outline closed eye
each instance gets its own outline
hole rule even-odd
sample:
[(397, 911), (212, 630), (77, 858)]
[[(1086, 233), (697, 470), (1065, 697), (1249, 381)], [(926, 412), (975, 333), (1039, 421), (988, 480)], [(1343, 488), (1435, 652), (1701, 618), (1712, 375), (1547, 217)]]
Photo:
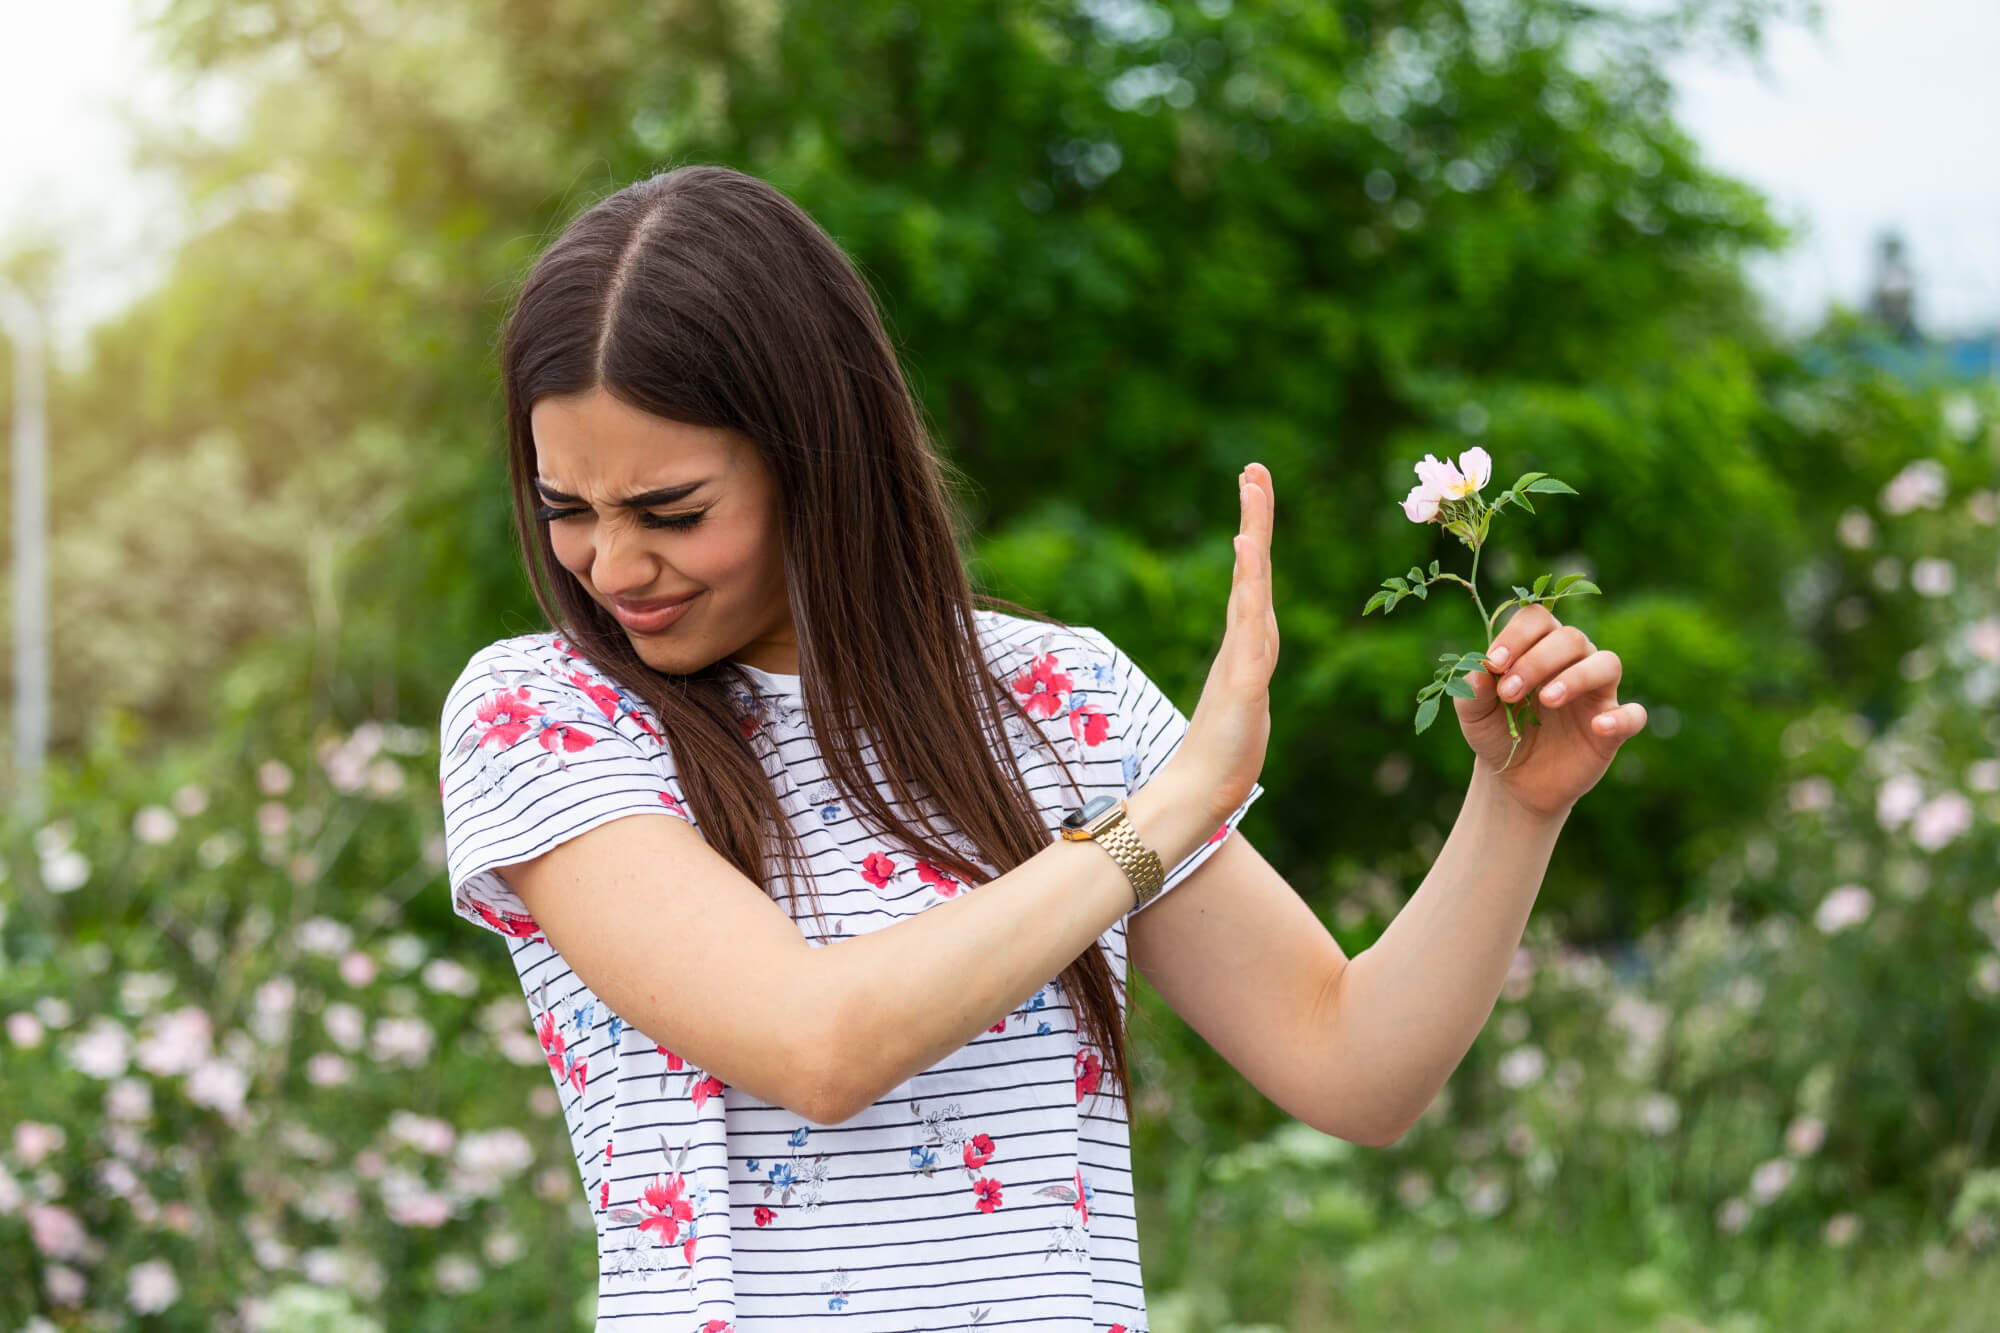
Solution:
[[(691, 513), (665, 516), (642, 512), (638, 517), (642, 526), (653, 529), (684, 530), (694, 527), (705, 516), (706, 510)], [(586, 508), (559, 509), (545, 505), (538, 505), (534, 511), (537, 519), (547, 522), (559, 521), (587, 515), (592, 511)]]

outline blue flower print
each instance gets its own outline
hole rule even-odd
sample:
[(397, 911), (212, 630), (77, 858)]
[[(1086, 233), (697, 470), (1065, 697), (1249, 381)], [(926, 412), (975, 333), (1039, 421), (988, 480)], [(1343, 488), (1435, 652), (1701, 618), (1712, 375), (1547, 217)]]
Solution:
[(793, 1172), (789, 1163), (775, 1163), (769, 1172), (769, 1178), (773, 1187), (782, 1189), (789, 1188), (795, 1183)]
[(840, 807), (836, 804), (829, 804), (820, 808), (819, 813), (823, 821), (830, 824), (837, 821), (841, 815)]
[(594, 1001), (573, 1009), (571, 1017), (573, 1023), (580, 1033), (588, 1032), (594, 1024), (596, 1005)]
[(748, 1159), (746, 1163), (746, 1169), (749, 1173), (754, 1174), (758, 1172), (760, 1168), (760, 1163), (758, 1159)]
[(937, 1160), (937, 1154), (925, 1145), (915, 1145), (910, 1150), (911, 1169), (921, 1172), (928, 1172), (935, 1167)]
[(623, 1030), (625, 1026), (622, 1020), (615, 1013), (608, 1018), (609, 1036), (611, 1044), (615, 1047), (618, 1043)]
[(805, 1146), (810, 1129), (802, 1125), (789, 1136), (788, 1142), (791, 1147), (795, 1149)]
[(1093, 682), (1098, 688), (1111, 689), (1116, 683), (1116, 675), (1112, 666), (1107, 663), (1099, 662), (1092, 665)]
[(1037, 1035), (1046, 1035), (1052, 1032), (1051, 1025), (1045, 1021), (1039, 1021), (1036, 1029)]

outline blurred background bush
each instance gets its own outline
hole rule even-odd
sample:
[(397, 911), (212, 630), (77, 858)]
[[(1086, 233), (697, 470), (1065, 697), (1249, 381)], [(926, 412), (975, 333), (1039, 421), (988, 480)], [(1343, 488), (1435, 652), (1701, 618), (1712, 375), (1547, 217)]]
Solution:
[[(1999, 1301), (2000, 767), (2000, 401), (1991, 378), (1947, 375), (1879, 311), (1837, 310), (1804, 338), (1774, 329), (1743, 272), (1789, 239), (1754, 189), (1711, 171), (1673, 118), (1661, 63), (1692, 43), (1746, 50), (1811, 9), (1785, 0), (1680, 0), (1642, 12), (1533, 0), (1062, 0), (924, 5), (866, 0), (171, 0), (153, 22), (175, 66), (247, 97), (242, 134), (220, 141), (164, 127), (144, 144), (205, 219), (155, 291), (91, 332), (86, 357), (50, 382), (56, 729), (44, 811), (10, 827), (0, 923), (0, 1328), (544, 1329), (591, 1320), (591, 1232), (544, 1060), (505, 955), (452, 920), (441, 874), (434, 721), (444, 688), (478, 645), (538, 626), (508, 535), (493, 343), (514, 284), (568, 218), (607, 191), (678, 162), (722, 161), (772, 180), (823, 223), (873, 284), (942, 447), (969, 478), (967, 552), (989, 590), (1108, 633), (1190, 708), (1219, 632), (1239, 465), (1265, 460), (1280, 493), (1275, 561), (1283, 638), (1266, 797), (1245, 828), (1352, 954), (1367, 946), (1422, 878), (1456, 815), (1471, 761), (1449, 729), (1412, 735), (1412, 696), (1440, 652), (1484, 646), (1468, 603), (1359, 616), (1383, 574), (1465, 554), (1399, 510), (1415, 458), (1483, 446), (1501, 479), (1543, 470), (1580, 491), (1499, 528), (1481, 569), (1496, 586), (1583, 571), (1607, 593), (1560, 609), (1621, 659), (1652, 720), (1567, 825), (1506, 993), (1463, 1067), (1414, 1131), (1388, 1150), (1362, 1150), (1292, 1125), (1135, 981), (1135, 1167), (1155, 1328), (1982, 1328)], [(33, 292), (55, 260), (48, 243), (14, 249), (0, 270)]]

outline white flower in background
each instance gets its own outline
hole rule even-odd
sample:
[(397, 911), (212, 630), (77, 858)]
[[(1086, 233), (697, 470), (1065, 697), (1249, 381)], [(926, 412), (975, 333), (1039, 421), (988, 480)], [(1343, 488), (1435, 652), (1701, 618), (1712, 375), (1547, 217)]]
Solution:
[(434, 1032), (424, 1020), (414, 1017), (391, 1017), (377, 1020), (373, 1033), (373, 1055), (380, 1063), (397, 1063), (409, 1067), (419, 1067), (429, 1058), (434, 1042)]
[(1857, 508), (1850, 508), (1841, 515), (1837, 528), (1838, 537), (1842, 545), (1852, 549), (1865, 549), (1872, 545), (1875, 538), (1874, 523), (1867, 513)]
[(168, 973), (155, 971), (137, 971), (125, 973), (120, 979), (119, 990), (121, 1007), (131, 1016), (138, 1017), (148, 1012), (159, 1002), (172, 993), (173, 979)]
[(296, 1002), (297, 988), (295, 981), (290, 976), (280, 975), (271, 978), (260, 984), (254, 993), (253, 1003), (257, 1013), (273, 1016), (285, 1016), (291, 1012)]
[(1916, 561), (1911, 568), (1910, 577), (1912, 588), (1921, 595), (1936, 598), (1950, 595), (1955, 579), (1955, 569), (1949, 561), (1934, 557), (1926, 557)]
[(192, 1071), (185, 1082), (186, 1096), (195, 1104), (213, 1109), (232, 1122), (239, 1118), (244, 1108), (249, 1082), (248, 1074), (230, 1061), (217, 1059), (207, 1061)]
[(68, 1063), (80, 1072), (100, 1080), (117, 1079), (126, 1073), (132, 1054), (132, 1040), (126, 1029), (115, 1020), (100, 1014), (81, 1032), (72, 1037), (66, 1045), (65, 1054)]
[(66, 1133), (61, 1127), (33, 1121), (21, 1121), (14, 1126), (12, 1141), (16, 1156), (24, 1166), (32, 1168), (40, 1164), (45, 1158), (61, 1149), (66, 1142)]
[(373, 983), (378, 973), (378, 968), (373, 958), (364, 951), (354, 950), (343, 955), (338, 965), (338, 972), (344, 982), (351, 987), (361, 988)]
[(359, 1049), (365, 1039), (366, 1017), (359, 1008), (347, 1002), (336, 1002), (325, 1007), (321, 1018), (329, 1037), (344, 1050), (353, 1051)]
[(380, 1186), (385, 1211), (392, 1221), (404, 1227), (436, 1228), (443, 1225), (451, 1216), (451, 1202), (447, 1197), (428, 1188), (419, 1176), (397, 1169), (384, 1171)]
[(380, 799), (386, 799), (398, 795), (405, 788), (406, 776), (401, 766), (389, 758), (378, 758), (369, 765), (366, 772), (366, 785), (370, 795)]
[(73, 848), (75, 840), (75, 827), (69, 820), (57, 820), (38, 828), (33, 838), (34, 847), (39, 858), (47, 860)]
[(483, 1282), (483, 1272), (475, 1261), (462, 1254), (453, 1253), (442, 1256), (437, 1260), (434, 1270), (434, 1278), (439, 1290), (447, 1294), (463, 1294), (476, 1289)]
[(1990, 616), (1967, 625), (1965, 632), (1965, 646), (1972, 655), (1989, 664), (2000, 664), (2000, 616)]
[(150, 1086), (143, 1080), (131, 1078), (119, 1078), (108, 1087), (105, 1099), (105, 1113), (112, 1122), (130, 1125), (146, 1121), (152, 1115), (152, 1100)]
[(507, 1178), (526, 1170), (533, 1164), (534, 1156), (532, 1144), (524, 1134), (515, 1129), (503, 1127), (491, 1130), (468, 1133), (458, 1141), (455, 1162), (467, 1172), (480, 1175)]
[(1941, 507), (1948, 493), (1948, 476), (1942, 464), (1934, 459), (1920, 459), (1909, 464), (1887, 483), (1878, 497), (1879, 508), (1889, 515), (1902, 515), (1918, 508), (1936, 509)]
[(75, 1215), (60, 1206), (42, 1203), (30, 1203), (23, 1208), (23, 1215), (28, 1221), (31, 1239), (36, 1249), (46, 1257), (58, 1260), (84, 1259), (92, 1248), (88, 1235)]
[(310, 1188), (302, 1192), (295, 1206), (301, 1214), (310, 1220), (333, 1223), (352, 1221), (361, 1214), (362, 1200), (359, 1188), (353, 1181), (341, 1176), (328, 1175), (322, 1177)]
[(1505, 1179), (1496, 1173), (1481, 1171), (1474, 1179), (1462, 1200), (1466, 1212), (1477, 1219), (1495, 1216), (1505, 1208), (1510, 1199), (1510, 1191)]
[(553, 1088), (545, 1081), (532, 1088), (529, 1095), (529, 1105), (532, 1112), (539, 1116), (551, 1119), (561, 1111), (561, 1103)]
[(87, 1292), (87, 1283), (83, 1275), (74, 1269), (60, 1265), (51, 1265), (45, 1270), (43, 1278), (45, 1292), (52, 1304), (62, 1307), (77, 1307), (84, 1302)]
[(1989, 954), (1982, 958), (1975, 968), (1974, 982), (1978, 989), (1988, 995), (2000, 994), (2000, 955)]
[(1878, 823), (1885, 831), (1893, 831), (1912, 815), (1923, 801), (1922, 784), (1911, 774), (1896, 774), (1885, 781), (1877, 792), (1876, 815)]
[(45, 1030), (41, 1022), (33, 1013), (26, 1011), (14, 1011), (7, 1016), (6, 1023), (8, 1037), (12, 1044), (21, 1049), (34, 1049), (40, 1045), (45, 1035)]
[(1873, 898), (1868, 890), (1858, 885), (1850, 884), (1838, 887), (1828, 893), (1815, 912), (1815, 925), (1824, 933), (1830, 935), (1866, 921), (1872, 910)]
[(135, 1313), (140, 1315), (157, 1314), (172, 1306), (180, 1297), (180, 1287), (172, 1267), (163, 1260), (153, 1259), (137, 1264), (129, 1274), (128, 1302)]
[(40, 861), (41, 878), (45, 888), (54, 893), (69, 893), (83, 886), (88, 880), (91, 868), (86, 858), (75, 849), (66, 849)]
[(344, 953), (352, 946), (353, 932), (349, 926), (325, 916), (316, 916), (300, 924), (294, 933), (294, 943), (302, 952), (333, 958)]
[(381, 952), (384, 964), (399, 975), (408, 973), (423, 964), (428, 955), (428, 947), (420, 937), (408, 932), (401, 932), (384, 941)]
[(456, 1131), (450, 1123), (439, 1118), (422, 1116), (408, 1111), (399, 1110), (391, 1113), (388, 1124), (388, 1134), (392, 1141), (403, 1144), (427, 1155), (442, 1156), (450, 1152), (456, 1140)]
[(143, 1028), (134, 1058), (141, 1068), (157, 1076), (169, 1077), (190, 1072), (208, 1059), (211, 1053), (212, 1021), (206, 1011), (197, 1006), (185, 1006), (169, 1013), (148, 1018)]
[(171, 811), (161, 805), (147, 805), (139, 809), (135, 814), (133, 825), (133, 835), (138, 841), (150, 845), (162, 845), (172, 840), (178, 829), (178, 821)]
[(293, 784), (293, 775), (291, 769), (281, 761), (273, 759), (262, 762), (257, 768), (257, 782), (260, 793), (268, 797), (282, 796), (290, 790)]
[(318, 1286), (328, 1288), (339, 1288), (344, 1282), (346, 1265), (340, 1251), (329, 1247), (319, 1247), (307, 1251), (301, 1256), (300, 1271), (307, 1280)]
[(1546, 1070), (1546, 1058), (1538, 1046), (1524, 1045), (1508, 1051), (1497, 1064), (1496, 1077), (1503, 1086), (1512, 1089), (1526, 1087), (1539, 1079)]
[(27, 1197), (20, 1183), (0, 1164), (0, 1216), (11, 1216), (21, 1208)]
[(1830, 1246), (1836, 1248), (1844, 1248), (1853, 1242), (1858, 1236), (1861, 1229), (1860, 1219), (1852, 1212), (1843, 1212), (1834, 1215), (1828, 1219), (1823, 1232), (1825, 1242)]
[(255, 822), (261, 836), (267, 839), (281, 839), (291, 828), (291, 811), (281, 802), (272, 799), (259, 805), (255, 813)]
[(1759, 1206), (1765, 1206), (1775, 1201), (1792, 1181), (1796, 1173), (1796, 1166), (1790, 1157), (1780, 1157), (1765, 1161), (1755, 1168), (1752, 1173), (1749, 1193), (1752, 1201)]
[(472, 972), (453, 959), (440, 957), (425, 965), (421, 977), (424, 985), (435, 992), (460, 996), (470, 996), (478, 991), (478, 980)]
[(1788, 794), (1788, 805), (1791, 812), (1798, 813), (1825, 810), (1832, 805), (1836, 792), (1831, 781), (1823, 776), (1814, 775), (1799, 780), (1791, 785)]
[(1969, 766), (1966, 773), (1965, 785), (1972, 790), (1986, 792), (2000, 790), (2000, 759), (1977, 760)]
[(482, 1244), (482, 1252), (488, 1263), (496, 1267), (503, 1267), (515, 1261), (525, 1253), (525, 1245), (515, 1232), (497, 1229), (487, 1234)]
[(1968, 798), (1956, 791), (1947, 791), (1940, 794), (1924, 804), (1911, 819), (1909, 832), (1913, 841), (1926, 851), (1937, 851), (1970, 830), (1974, 817), (1973, 806)]
[(338, 1086), (347, 1082), (351, 1076), (351, 1066), (345, 1058), (331, 1052), (318, 1052), (308, 1059), (305, 1070), (308, 1081), (318, 1087)]
[(1824, 1142), (1827, 1128), (1823, 1120), (1815, 1116), (1801, 1115), (1793, 1120), (1784, 1133), (1785, 1146), (1789, 1153), (1797, 1157), (1808, 1157), (1817, 1152)]
[(524, 1067), (531, 1067), (543, 1063), (546, 1057), (534, 1035), (522, 1028), (501, 1029), (493, 1035), (496, 1047), (509, 1062)]
[(193, 784), (186, 784), (176, 790), (171, 800), (174, 811), (183, 817), (190, 818), (198, 816), (207, 810), (209, 803), (209, 794), (203, 787)]
[(1658, 1137), (1671, 1133), (1680, 1121), (1680, 1109), (1674, 1098), (1663, 1092), (1653, 1091), (1645, 1094), (1638, 1099), (1634, 1107), (1633, 1120), (1636, 1125), (1649, 1134)]
[(72, 1020), (72, 1012), (68, 1003), (57, 996), (44, 996), (36, 1000), (33, 1007), (36, 1014), (47, 1028), (54, 1029), (66, 1028)]

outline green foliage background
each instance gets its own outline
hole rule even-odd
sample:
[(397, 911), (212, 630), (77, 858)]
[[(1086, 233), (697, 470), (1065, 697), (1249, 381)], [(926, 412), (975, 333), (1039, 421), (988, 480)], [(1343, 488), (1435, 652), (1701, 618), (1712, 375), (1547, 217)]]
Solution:
[[(1902, 717), (1932, 688), (1904, 666), (1931, 627), (1916, 600), (1871, 576), (1878, 554), (1833, 539), (1913, 458), (1936, 458), (1954, 495), (1992, 481), (1992, 431), (1947, 429), (1935, 393), (1890, 379), (1853, 351), (1873, 330), (1838, 314), (1808, 353), (1769, 330), (1743, 278), (1745, 259), (1786, 242), (1757, 193), (1710, 170), (1672, 119), (1662, 62), (1688, 46), (1734, 59), (1812, 8), (1789, 0), (1683, 0), (1645, 17), (1554, 0), (1030, 0), (924, 4), (852, 0), (174, 0), (156, 30), (191, 89), (221, 80), (247, 99), (242, 135), (223, 143), (156, 126), (145, 151), (184, 184), (200, 221), (157, 291), (95, 333), (86, 365), (52, 390), (60, 793), (123, 811), (195, 773), (211, 784), (375, 719), (430, 727), (444, 688), (474, 648), (537, 623), (507, 533), (493, 341), (515, 283), (567, 219), (601, 194), (678, 162), (724, 162), (769, 178), (820, 220), (869, 277), (944, 451), (969, 479), (967, 557), (992, 591), (1108, 633), (1189, 707), (1214, 649), (1229, 570), (1233, 472), (1255, 458), (1275, 473), (1280, 660), (1266, 796), (1246, 831), (1355, 953), (1384, 924), (1452, 825), (1471, 761), (1449, 725), (1414, 737), (1411, 698), (1440, 652), (1482, 648), (1472, 607), (1447, 596), (1363, 621), (1359, 610), (1383, 576), (1437, 558), (1463, 573), (1469, 555), (1400, 513), (1414, 459), (1486, 447), (1501, 479), (1541, 470), (1577, 489), (1500, 524), (1481, 569), (1495, 587), (1580, 570), (1606, 591), (1559, 609), (1625, 662), (1626, 688), (1653, 716), (1567, 828), (1537, 910), (1574, 946), (1623, 942), (1726, 899), (1752, 916), (1799, 906), (1779, 885), (1717, 873), (1769, 820), (1789, 727), (1810, 716)], [(1159, 1252), (1184, 1260), (1203, 1163), (1275, 1126), (1277, 1112), (1140, 989), (1144, 1055), (1188, 1112), (1140, 1123), (1140, 1170), (1167, 1181)], [(449, 954), (471, 954), (435, 870), (352, 859), (415, 850), (432, 812), (412, 798), (397, 836), (312, 867), (337, 918), (392, 882), (388, 915)], [(118, 932), (163, 919), (131, 900), (99, 917), (46, 916), (43, 930), (100, 935), (117, 967), (149, 965)]]

